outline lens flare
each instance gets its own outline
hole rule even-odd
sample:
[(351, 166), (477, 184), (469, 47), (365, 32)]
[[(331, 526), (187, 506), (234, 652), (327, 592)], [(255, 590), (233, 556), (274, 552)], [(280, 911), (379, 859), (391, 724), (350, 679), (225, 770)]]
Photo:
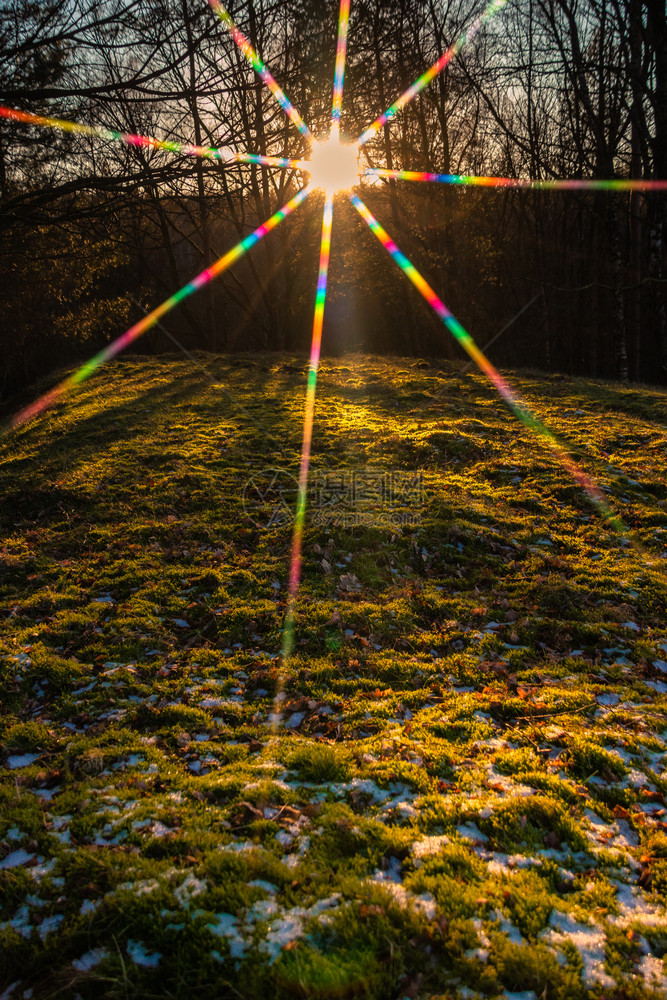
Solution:
[(311, 175), (312, 186), (323, 189), (329, 197), (336, 192), (354, 187), (359, 181), (358, 148), (355, 144), (341, 143), (335, 130), (326, 141), (313, 143), (311, 158), (308, 168)]
[(304, 201), (310, 189), (304, 188), (265, 222), (242, 240), (212, 265), (204, 270), (186, 285), (158, 306), (95, 356), (77, 371), (61, 382), (51, 390), (10, 419), (8, 429), (16, 429), (31, 420), (57, 401), (68, 390), (84, 381), (100, 366), (115, 356), (157, 323), (160, 319), (181, 302), (207, 284), (227, 269), (281, 222)]
[(185, 144), (169, 140), (162, 140), (152, 137), (118, 131), (57, 118), (38, 115), (4, 106), (0, 106), (0, 118), (25, 124), (51, 128), (71, 133), (83, 135), (107, 141), (120, 142), (131, 146), (152, 148), (189, 156), (216, 159), (226, 164), (254, 164), (271, 167), (308, 170), (308, 161), (231, 151), (220, 148)]
[[(416, 81), (352, 145), (339, 140), (351, 0), (340, 0), (330, 135), (326, 141), (315, 142), (311, 131), (249, 41), (241, 32), (220, 0), (207, 1), (242, 53), (302, 135), (312, 142), (311, 161), (243, 152), (169, 141), (43, 116), (0, 106), (0, 118), (26, 124), (43, 126), (133, 146), (153, 148), (184, 155), (216, 159), (225, 164), (246, 164), (307, 171), (311, 176), (311, 183), (220, 259), (143, 318), (73, 374), (9, 421), (9, 429), (20, 427), (40, 413), (162, 319), (175, 306), (224, 271), (291, 213), (315, 186), (325, 190), (319, 266), (305, 404), (303, 434), (282, 651), (285, 660), (293, 651), (296, 602), (299, 588), (316, 391), (330, 255), (334, 193), (356, 187), (361, 177), (487, 187), (548, 190), (667, 191), (666, 180), (541, 180), (461, 175), (378, 168), (359, 169), (359, 148), (372, 138), (433, 80), (494, 15), (504, 7), (508, 0), (491, 0), (482, 13)], [(525, 405), (422, 276), (400, 250), (358, 196), (350, 192), (352, 203), (380, 242), (479, 368), (492, 382), (511, 410), (542, 439), (616, 529), (624, 528), (597, 486), (572, 458), (566, 449)]]
[(339, 133), (340, 125), (345, 68), (350, 4), (350, 0), (341, 0), (340, 4), (336, 59), (335, 68), (332, 111), (332, 133)]
[(621, 178), (605, 179), (554, 179), (536, 180), (524, 178), (516, 178), (438, 173), (380, 168), (367, 168), (362, 171), (362, 176), (405, 181), (430, 182), (455, 185), (537, 190), (578, 190), (635, 191), (646, 192), (667, 190), (667, 180), (625, 179)]
[(306, 171), (310, 169), (309, 161), (300, 159), (294, 159), (256, 154), (245, 153), (241, 154), (234, 154), (234, 161), (245, 164), (255, 164), (263, 166)]
[(352, 203), (376, 237), (468, 354), (494, 385), (511, 410), (523, 423), (549, 445), (555, 456), (614, 527), (618, 530), (623, 530), (623, 524), (609, 507), (603, 493), (586, 472), (579, 467), (552, 433), (528, 408), (477, 346), (473, 339), (404, 254), (399, 249), (381, 225), (358, 196), (350, 194)]
[(241, 52), (274, 96), (288, 117), (305, 137), (312, 138), (312, 133), (297, 110), (276, 81), (249, 41), (237, 27), (229, 13), (218, 0), (208, 0), (209, 4), (224, 26)]
[(439, 59), (426, 71), (381, 115), (364, 132), (358, 141), (361, 146), (375, 136), (380, 129), (390, 120), (433, 80), (461, 50), (465, 45), (473, 39), (480, 30), (484, 23), (497, 13), (506, 4), (508, 0), (493, 0), (465, 32), (461, 34)]
[(284, 628), (282, 652), (284, 660), (292, 653), (294, 637), (295, 604), (299, 586), (302, 554), (302, 538), (306, 507), (308, 478), (311, 450), (317, 376), (319, 364), (330, 255), (333, 212), (333, 197), (327, 197), (324, 205), (318, 278), (315, 303), (312, 337), (304, 413), (304, 422), (297, 502), (292, 544), (287, 609)]

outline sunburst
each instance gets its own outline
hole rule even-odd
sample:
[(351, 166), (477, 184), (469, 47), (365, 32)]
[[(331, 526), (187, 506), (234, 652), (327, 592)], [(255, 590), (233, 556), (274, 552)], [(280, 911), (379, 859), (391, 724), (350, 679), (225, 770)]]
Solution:
[(573, 460), (567, 450), (522, 401), (407, 257), (403, 254), (360, 198), (359, 189), (364, 177), (462, 185), (548, 189), (667, 190), (667, 180), (544, 180), (440, 174), (360, 166), (360, 148), (371, 139), (443, 70), (452, 59), (508, 1), (492, 0), (482, 13), (410, 87), (352, 143), (341, 141), (340, 131), (350, 7), (350, 0), (340, 0), (331, 121), (328, 135), (318, 140), (260, 57), (219, 0), (207, 0), (211, 8), (288, 117), (310, 145), (310, 158), (292, 159), (171, 142), (33, 114), (0, 106), (0, 117), (27, 124), (46, 126), (111, 141), (166, 150), (177, 154), (218, 159), (228, 164), (256, 164), (276, 169), (296, 169), (310, 176), (304, 187), (266, 221), (177, 292), (164, 301), (59, 385), (14, 416), (8, 424), (14, 429), (26, 424), (161, 320), (174, 307), (232, 266), (235, 262), (294, 211), (317, 188), (325, 191), (313, 328), (306, 393), (300, 467), (291, 556), (287, 610), (282, 653), (286, 658), (292, 651), (294, 614), (300, 579), (303, 525), (305, 516), (317, 379), (326, 296), (335, 193), (346, 192), (361, 218), (453, 336), (493, 384), (512, 411), (549, 446), (553, 454), (581, 486), (611, 524), (622, 527), (595, 483)]

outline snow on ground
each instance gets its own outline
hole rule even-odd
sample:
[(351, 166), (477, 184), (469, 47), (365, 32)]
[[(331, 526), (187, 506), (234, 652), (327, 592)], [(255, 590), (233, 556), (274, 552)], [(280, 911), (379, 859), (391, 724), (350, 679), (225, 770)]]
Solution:
[(571, 915), (554, 910), (549, 919), (550, 928), (542, 932), (541, 937), (545, 942), (559, 948), (566, 942), (573, 944), (579, 952), (583, 963), (583, 978), (586, 985), (592, 987), (599, 984), (604, 987), (613, 987), (617, 984), (604, 970), (605, 954), (604, 956), (605, 935), (602, 927), (592, 921), (587, 924), (577, 922)]

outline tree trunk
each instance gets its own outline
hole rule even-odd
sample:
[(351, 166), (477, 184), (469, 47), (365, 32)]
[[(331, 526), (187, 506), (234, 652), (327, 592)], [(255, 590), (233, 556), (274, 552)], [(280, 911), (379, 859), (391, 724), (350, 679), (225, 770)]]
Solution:
[[(642, 196), (638, 191), (632, 191), (629, 200), (629, 234), (630, 238), (629, 259), (629, 276), (632, 287), (629, 293), (629, 303), (627, 328), (632, 349), (632, 369), (634, 381), (639, 381), (641, 370), (641, 351), (642, 341), (641, 318), (641, 302)], [(631, 152), (630, 175), (634, 180), (642, 177), (642, 163), (639, 124), (642, 98), (640, 85), (642, 42), (641, 0), (631, 0), (630, 15), (630, 68), (633, 99), (631, 113)]]
[[(664, 0), (646, 0), (647, 14), (647, 33), (655, 61), (655, 93), (654, 100), (655, 122), (654, 159), (654, 177), (661, 179), (667, 178), (667, 17)], [(667, 313), (664, 288), (662, 281), (664, 274), (664, 236), (667, 225), (667, 199), (655, 197), (650, 201), (650, 276), (653, 280), (651, 285), (652, 311), (663, 377), (667, 375)]]
[(607, 217), (607, 226), (609, 241), (609, 257), (611, 280), (614, 291), (611, 305), (612, 313), (612, 328), (615, 357), (616, 378), (624, 382), (629, 380), (629, 372), (626, 337), (623, 293), (620, 286), (622, 264), (620, 231), (616, 196), (612, 194), (608, 198)]
[[(192, 26), (187, 7), (187, 0), (182, 0), (182, 13), (186, 34), (189, 71), (188, 100), (193, 121), (195, 145), (202, 146), (202, 128), (197, 103), (197, 84), (194, 41), (192, 31)], [(199, 222), (202, 241), (202, 252), (205, 266), (208, 267), (212, 262), (211, 254), (209, 216), (205, 187), (203, 159), (195, 158)], [(218, 350), (218, 338), (214, 312), (213, 287), (210, 283), (203, 291), (204, 317), (204, 324), (208, 348), (213, 351)]]

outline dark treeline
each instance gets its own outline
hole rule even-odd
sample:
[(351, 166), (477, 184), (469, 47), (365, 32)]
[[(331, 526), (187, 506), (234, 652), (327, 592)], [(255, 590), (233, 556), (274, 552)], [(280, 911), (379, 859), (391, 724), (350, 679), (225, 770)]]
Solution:
[[(0, 121), (0, 255), (3, 365), (0, 396), (4, 400), (49, 372), (93, 353), (239, 240), (301, 187), (304, 175), (184, 156), (5, 121)], [(366, 184), (362, 197), (482, 346), (527, 304), (531, 304), (489, 351), (499, 365), (537, 367), (596, 376), (666, 381), (667, 373), (665, 242), (667, 196), (614, 193), (510, 191), (400, 182)], [(512, 0), (417, 98), (363, 150), (370, 165), (442, 172), (549, 178), (667, 178), (667, 32), (664, 0)], [(284, 156), (308, 156), (307, 143), (286, 117), (202, 0), (0, 0), (0, 103), (31, 112), (187, 143)], [(309, 340), (315, 289), (322, 196), (317, 193), (231, 270), (176, 310), (138, 344), (141, 351), (175, 350), (169, 334), (190, 350), (304, 349)], [(335, 214), (324, 349), (460, 356), (458, 349), (342, 196)], [(476, 0), (352, 0), (342, 133), (355, 139), (482, 11)], [(338, 0), (237, 0), (228, 7), (313, 130), (324, 138), (329, 128)]]

